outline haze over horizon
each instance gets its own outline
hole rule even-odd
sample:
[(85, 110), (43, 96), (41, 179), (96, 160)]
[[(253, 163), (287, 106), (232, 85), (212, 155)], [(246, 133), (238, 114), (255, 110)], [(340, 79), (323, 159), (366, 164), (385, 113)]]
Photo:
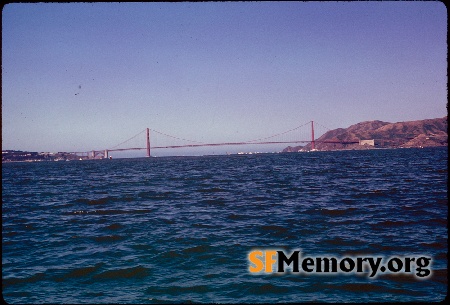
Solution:
[[(4, 6), (2, 12), (2, 149), (37, 151), (84, 151), (111, 147), (131, 137), (147, 127), (182, 138), (211, 143), (249, 140), (285, 131), (313, 120), (331, 129), (344, 128), (359, 122), (373, 120), (395, 122), (438, 118), (447, 116), (447, 10), (443, 2), (212, 2), (184, 3), (11, 3)], [(230, 148), (204, 150), (204, 154), (234, 151)], [(189, 154), (188, 150), (174, 153)]]

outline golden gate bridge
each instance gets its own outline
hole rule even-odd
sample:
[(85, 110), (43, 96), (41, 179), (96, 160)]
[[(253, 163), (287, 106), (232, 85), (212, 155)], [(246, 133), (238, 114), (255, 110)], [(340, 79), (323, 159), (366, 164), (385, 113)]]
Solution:
[[(99, 150), (94, 150), (86, 152), (70, 152), (73, 154), (85, 154), (91, 158), (95, 158), (101, 156), (104, 158), (108, 158), (110, 152), (128, 151), (145, 150), (147, 158), (151, 156), (151, 151), (155, 149), (169, 149), (184, 148), (207, 147), (227, 146), (248, 145), (284, 144), (290, 144), (311, 143), (310, 149), (314, 151), (316, 142), (325, 143), (344, 143), (341, 141), (332, 140), (324, 141), (315, 140), (314, 129), (314, 121), (310, 121), (306, 123), (286, 131), (271, 135), (271, 136), (245, 141), (239, 141), (215, 143), (207, 143), (190, 140), (174, 136), (155, 130), (148, 128), (144, 129), (134, 136), (110, 148)], [(299, 134), (294, 135), (294, 139), (284, 138), (280, 138), (289, 134), (293, 134), (301, 128), (308, 126), (311, 128), (310, 134), (310, 138), (306, 139), (298, 139)], [(145, 131), (145, 147), (119, 147), (142, 135)], [(157, 135), (183, 142), (182, 144), (166, 143), (163, 145), (154, 144), (154, 141), (151, 141), (151, 133), (153, 137)], [(331, 130), (321, 124), (315, 123), (328, 131)], [(345, 144), (357, 143), (359, 142), (345, 142)]]

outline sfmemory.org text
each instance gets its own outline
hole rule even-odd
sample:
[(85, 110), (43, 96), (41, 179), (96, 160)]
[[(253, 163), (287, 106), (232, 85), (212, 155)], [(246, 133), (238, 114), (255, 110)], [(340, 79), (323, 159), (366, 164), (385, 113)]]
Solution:
[(406, 257), (394, 256), (389, 258), (364, 256), (365, 257), (344, 257), (340, 258), (332, 257), (302, 257), (300, 250), (293, 251), (287, 256), (283, 250), (258, 250), (252, 251), (247, 255), (250, 263), (249, 270), (252, 273), (280, 273), (287, 272), (308, 274), (309, 273), (325, 273), (329, 274), (348, 273), (367, 273), (369, 277), (375, 277), (381, 273), (409, 273), (413, 274), (419, 278), (425, 278), (431, 275), (430, 265), (432, 260), (430, 257), (422, 256), (412, 256)]

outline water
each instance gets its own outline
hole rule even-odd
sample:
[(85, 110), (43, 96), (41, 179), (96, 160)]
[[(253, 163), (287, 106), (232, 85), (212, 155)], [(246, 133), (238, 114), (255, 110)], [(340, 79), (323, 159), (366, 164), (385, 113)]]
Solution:
[[(447, 177), (448, 173), (447, 148), (409, 149), (251, 155), (127, 159), (37, 163), (10, 163), (2, 165), (2, 263), (3, 297), (8, 303), (90, 303), (239, 302), (312, 302), (441, 301), (447, 294)], [(421, 280), (411, 274), (379, 276), (375, 278), (353, 274), (322, 275), (314, 274), (249, 274), (247, 254), (254, 248), (301, 249), (305, 255), (314, 256), (329, 254), (339, 257), (359, 254), (388, 257), (416, 254), (432, 257), (432, 276)]]

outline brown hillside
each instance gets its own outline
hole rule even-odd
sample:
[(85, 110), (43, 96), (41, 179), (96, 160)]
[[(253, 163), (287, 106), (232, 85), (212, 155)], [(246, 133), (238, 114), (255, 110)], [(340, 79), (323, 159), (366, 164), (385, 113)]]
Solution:
[[(392, 123), (380, 121), (367, 121), (355, 124), (347, 128), (340, 128), (329, 131), (316, 140), (315, 147), (318, 150), (357, 149), (375, 148), (370, 145), (359, 145), (359, 140), (375, 140), (375, 147), (385, 148), (406, 147), (448, 146), (448, 126), (447, 117), (442, 118), (430, 119)], [(290, 147), (288, 151), (311, 150), (311, 143), (303, 147)], [(347, 143), (349, 142), (358, 142), (356, 143)], [(329, 143), (331, 142), (339, 142), (337, 143)]]

